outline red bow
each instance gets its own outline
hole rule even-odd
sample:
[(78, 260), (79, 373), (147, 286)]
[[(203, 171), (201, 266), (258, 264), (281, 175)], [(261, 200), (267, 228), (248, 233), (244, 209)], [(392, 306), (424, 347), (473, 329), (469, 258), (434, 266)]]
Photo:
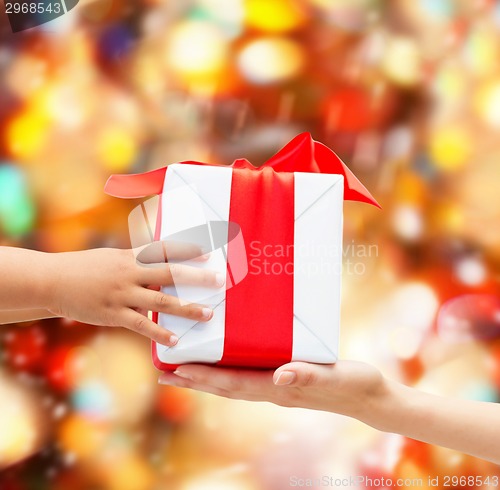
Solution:
[[(271, 158), (260, 167), (256, 167), (245, 159), (236, 159), (231, 166), (236, 169), (248, 169), (256, 171), (269, 166), (277, 172), (298, 172), (340, 174), (344, 176), (344, 199), (354, 201), (365, 202), (380, 208), (380, 206), (370, 193), (333, 151), (323, 144), (313, 140), (310, 133), (301, 133), (293, 139)], [(109, 195), (125, 198), (138, 198), (162, 193), (166, 169), (165, 167), (145, 173), (125, 175), (112, 175), (106, 183), (105, 190)], [(214, 165), (191, 161), (183, 161), (178, 163), (204, 165)]]

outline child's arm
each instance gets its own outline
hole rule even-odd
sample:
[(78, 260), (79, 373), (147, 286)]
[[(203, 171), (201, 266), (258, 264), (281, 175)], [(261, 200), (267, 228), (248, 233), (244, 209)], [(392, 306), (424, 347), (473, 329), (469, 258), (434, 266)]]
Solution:
[(166, 345), (174, 345), (178, 339), (171, 332), (159, 326), (147, 318), (147, 311), (157, 311), (194, 319), (202, 322), (210, 320), (213, 314), (211, 309), (199, 304), (185, 304), (181, 300), (158, 291), (160, 286), (171, 285), (176, 282), (217, 288), (223, 285), (224, 279), (213, 271), (177, 264), (166, 263), (167, 251), (169, 260), (192, 258), (204, 259), (199, 250), (187, 247), (179, 248), (177, 244), (170, 246), (158, 241), (156, 246), (142, 251), (136, 259), (137, 250), (97, 249), (87, 251), (49, 254), (35, 251), (8, 247), (0, 247), (0, 309), (5, 311), (4, 322), (27, 320), (32, 314), (25, 310), (31, 310), (35, 317), (60, 316), (95, 325), (122, 326), (140, 333)]
[(58, 317), (54, 314), (45, 309), (21, 309), (19, 310), (0, 310), (0, 325), (3, 324), (16, 323), (35, 320)]
[(386, 379), (377, 369), (364, 363), (351, 361), (340, 361), (334, 365), (319, 365), (295, 362), (282, 366), (274, 372), (270, 371), (251, 371), (194, 365), (180, 366), (175, 373), (163, 373), (160, 378), (161, 383), (191, 388), (231, 398), (259, 401), (269, 401), (279, 405), (300, 407), (333, 412), (352, 417), (383, 431), (397, 433), (425, 442), (447, 447), (500, 464), (500, 404), (452, 399), (431, 395)]

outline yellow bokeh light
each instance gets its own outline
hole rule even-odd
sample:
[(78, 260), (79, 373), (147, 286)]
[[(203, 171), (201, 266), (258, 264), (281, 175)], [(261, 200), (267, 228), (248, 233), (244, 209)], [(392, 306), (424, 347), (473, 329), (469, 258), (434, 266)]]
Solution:
[(406, 86), (414, 85), (420, 81), (422, 74), (422, 63), (420, 50), (415, 40), (409, 37), (395, 36), (387, 39), (382, 61), (382, 68), (387, 77), (391, 79), (395, 83)]
[(32, 427), (26, 423), (25, 414), (17, 412), (10, 414), (9, 420), (4, 420), (0, 427), (2, 435), (2, 440), (0, 444), (0, 461), (15, 461), (21, 459), (33, 449), (33, 436)]
[(496, 80), (496, 81), (488, 83), (480, 87), (474, 98), (474, 108), (476, 112), (482, 120), (492, 127), (496, 129), (500, 128), (500, 80)]
[(245, 5), (245, 18), (248, 26), (271, 33), (284, 33), (301, 27), (307, 19), (307, 15), (304, 9), (303, 4), (293, 0), (246, 0)]
[(499, 52), (497, 38), (497, 33), (485, 26), (476, 28), (472, 31), (465, 46), (465, 60), (470, 69), (478, 76), (484, 76), (493, 73), (499, 66), (498, 60), (499, 56)]
[(305, 57), (302, 47), (297, 43), (289, 39), (278, 37), (269, 37), (260, 39), (250, 43), (245, 46), (240, 53), (238, 61), (239, 67), (245, 78), (253, 82), (263, 84), (281, 82), (294, 76), (300, 72), (304, 65)]
[(170, 34), (166, 55), (167, 63), (173, 71), (187, 82), (205, 82), (214, 81), (219, 73), (226, 67), (228, 48), (227, 42), (218, 28), (205, 22), (197, 21), (186, 21), (177, 25)]
[(122, 172), (128, 169), (133, 162), (138, 152), (138, 147), (133, 135), (128, 131), (119, 127), (108, 127), (99, 135), (97, 143), (97, 151), (100, 159), (107, 169), (113, 172)]
[(6, 133), (9, 149), (13, 156), (20, 160), (28, 160), (38, 155), (42, 150), (46, 141), (49, 122), (43, 115), (33, 110), (29, 110), (15, 117), (7, 126)]
[(20, 394), (11, 390), (7, 391), (7, 386), (0, 386), (0, 399), (3, 405), (0, 411), (0, 467), (4, 464), (16, 462), (30, 454), (35, 448), (35, 443), (38, 438), (36, 432), (35, 419), (26, 399), (20, 398)]
[(468, 161), (471, 156), (472, 150), (472, 143), (470, 135), (463, 127), (447, 126), (445, 127), (436, 129), (430, 136), (429, 147), (430, 156), (435, 165), (440, 169), (446, 171), (453, 171), (462, 168)]

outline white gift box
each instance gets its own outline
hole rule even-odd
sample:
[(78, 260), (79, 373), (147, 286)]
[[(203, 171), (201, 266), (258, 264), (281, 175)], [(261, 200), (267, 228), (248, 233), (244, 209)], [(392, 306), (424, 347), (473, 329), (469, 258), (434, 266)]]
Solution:
[(163, 287), (165, 294), (178, 296), (182, 301), (209, 305), (215, 313), (209, 322), (199, 322), (162, 313), (152, 316), (161, 325), (180, 337), (176, 346), (169, 347), (153, 343), (153, 360), (158, 369), (173, 369), (176, 365), (193, 362), (250, 367), (274, 367), (291, 360), (330, 364), (337, 360), (338, 350), (342, 257), (343, 198), (379, 205), (362, 184), (331, 150), (304, 133), (295, 138), (259, 169), (244, 160), (237, 160), (230, 166), (206, 165), (195, 162), (183, 162), (142, 174), (111, 176), (106, 185), (106, 192), (117, 197), (134, 198), (157, 194), (162, 196), (152, 207), (158, 216), (152, 216), (151, 207), (143, 205), (130, 215), (131, 238), (139, 221), (157, 222), (153, 239), (165, 241), (190, 241), (208, 250), (211, 254), (206, 262), (191, 260), (184, 264), (221, 272), (226, 278), (226, 285), (217, 290), (181, 284), (173, 273), (174, 286)]
[[(343, 176), (334, 174), (317, 174), (295, 172), (294, 177), (294, 224), (294, 239), (293, 248), (289, 247), (290, 259), (293, 264), (293, 346), (291, 360), (331, 363), (336, 361), (338, 353), (342, 243)], [(229, 222), (231, 187), (233, 168), (227, 167), (174, 164), (167, 167), (162, 197), (160, 239), (164, 240), (184, 230), (217, 221)], [(162, 288), (165, 293), (177, 295), (185, 301), (206, 304), (213, 308), (215, 316), (208, 322), (204, 323), (160, 313), (158, 323), (176, 334), (180, 340), (176, 346), (170, 348), (156, 343), (153, 348), (160, 364), (180, 364), (194, 362), (215, 363), (222, 360), (226, 327), (226, 286), (215, 293), (212, 289), (180, 285)], [(261, 280), (266, 281), (266, 268), (272, 274), (272, 251), (265, 251), (266, 244), (254, 236), (252, 243), (243, 235), (250, 260), (248, 264), (249, 272), (261, 273)], [(189, 265), (218, 271), (226, 275), (227, 264), (227, 244), (211, 253), (208, 261), (204, 263), (189, 261)], [(262, 260), (265, 253), (267, 264)]]

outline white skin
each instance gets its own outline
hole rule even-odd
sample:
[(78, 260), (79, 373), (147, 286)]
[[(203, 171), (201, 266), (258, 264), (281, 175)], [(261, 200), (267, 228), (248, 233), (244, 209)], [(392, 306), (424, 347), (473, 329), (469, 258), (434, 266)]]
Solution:
[(159, 383), (194, 389), (229, 398), (253, 401), (265, 401), (288, 407), (299, 407), (332, 412), (355, 418), (381, 431), (397, 433), (421, 441), (454, 449), (495, 463), (500, 465), (500, 404), (447, 398), (428, 394), (385, 378), (376, 368), (362, 362), (350, 361), (340, 361), (333, 365), (320, 365), (301, 362), (293, 362), (279, 367), (276, 371), (232, 369), (199, 365), (182, 365), (174, 372), (165, 372), (160, 376)]
[(206, 322), (212, 318), (214, 311), (203, 305), (187, 303), (159, 291), (160, 287), (180, 283), (218, 288), (224, 284), (224, 277), (211, 271), (174, 263), (166, 263), (167, 255), (169, 261), (192, 259), (200, 262), (208, 259), (197, 246), (174, 243), (156, 242), (147, 248), (128, 250), (106, 248), (64, 253), (47, 253), (10, 247), (0, 247), (0, 323), (9, 323), (49, 317), (63, 317), (94, 325), (125, 327), (165, 345), (175, 345), (178, 339), (174, 334), (148, 319), (147, 311), (156, 311)]

